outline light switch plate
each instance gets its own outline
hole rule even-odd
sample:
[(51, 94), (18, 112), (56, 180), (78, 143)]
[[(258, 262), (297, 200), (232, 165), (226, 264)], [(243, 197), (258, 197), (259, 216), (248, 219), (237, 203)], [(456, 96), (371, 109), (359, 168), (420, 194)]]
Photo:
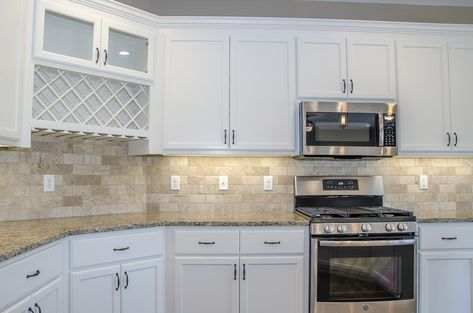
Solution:
[(228, 190), (228, 176), (219, 176), (219, 190)]
[(273, 189), (273, 176), (264, 176), (264, 191), (272, 191)]
[(44, 175), (43, 180), (43, 191), (46, 192), (54, 192), (55, 188), (55, 176), (53, 175)]
[(419, 183), (420, 181), (419, 186), (420, 190), (428, 190), (428, 176), (426, 175), (420, 175), (419, 178)]
[(174, 191), (179, 191), (180, 189), (180, 176), (171, 176), (170, 183), (170, 189)]

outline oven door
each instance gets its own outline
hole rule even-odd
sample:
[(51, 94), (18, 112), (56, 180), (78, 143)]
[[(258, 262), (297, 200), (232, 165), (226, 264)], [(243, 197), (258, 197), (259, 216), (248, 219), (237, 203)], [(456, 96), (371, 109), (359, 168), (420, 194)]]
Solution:
[(414, 238), (404, 239), (380, 238), (374, 239), (358, 238), (338, 240), (332, 239), (318, 239), (312, 238), (312, 295), (313, 313), (336, 312), (364, 313), (368, 312), (375, 313), (395, 312), (400, 313), (416, 313), (415, 293), (416, 261), (416, 242)]

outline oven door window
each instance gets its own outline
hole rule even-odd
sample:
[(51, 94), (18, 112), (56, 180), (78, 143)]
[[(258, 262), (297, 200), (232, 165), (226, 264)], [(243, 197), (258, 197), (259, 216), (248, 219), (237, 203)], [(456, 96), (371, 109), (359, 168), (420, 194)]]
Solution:
[(372, 113), (313, 113), (311, 112), (306, 114), (306, 146), (378, 146), (379, 138), (379, 115)]
[(413, 299), (414, 293), (414, 245), (406, 246), (356, 247), (318, 247), (317, 298), (318, 302), (355, 302), (378, 301), (387, 301)]

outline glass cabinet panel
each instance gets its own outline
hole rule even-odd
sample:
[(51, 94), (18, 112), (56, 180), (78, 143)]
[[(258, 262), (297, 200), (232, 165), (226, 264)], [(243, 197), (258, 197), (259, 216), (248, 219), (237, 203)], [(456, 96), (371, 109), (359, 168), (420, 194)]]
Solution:
[(133, 70), (145, 73), (148, 73), (148, 53), (149, 39), (147, 38), (127, 33), (116, 29), (109, 28), (108, 55), (107, 65)]
[(94, 23), (81, 20), (68, 16), (57, 13), (46, 9), (44, 19), (44, 27), (43, 50), (49, 52), (76, 58), (90, 61), (95, 60), (96, 55), (94, 52)]

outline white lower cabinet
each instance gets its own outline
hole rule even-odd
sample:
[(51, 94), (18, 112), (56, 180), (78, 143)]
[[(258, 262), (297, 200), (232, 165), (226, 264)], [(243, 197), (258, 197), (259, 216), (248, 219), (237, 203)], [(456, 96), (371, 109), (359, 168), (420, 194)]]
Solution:
[(238, 296), (238, 292), (239, 279), (237, 274), (239, 261), (238, 257), (175, 257), (175, 270), (176, 312), (183, 313), (238, 313), (239, 309)]
[(10, 307), (1, 312), (4, 313), (63, 313), (63, 282), (62, 278), (58, 278), (36, 292), (30, 296), (22, 300)]
[(242, 271), (242, 276), (240, 288), (240, 313), (263, 313), (267, 312), (276, 313), (303, 312), (303, 283), (303, 272), (304, 256), (284, 257), (241, 257), (240, 260)]
[[(176, 249), (176, 255), (174, 259), (175, 313), (303, 313), (305, 308), (306, 291), (304, 275), (305, 271), (305, 251), (304, 246), (305, 236), (304, 230), (283, 230), (256, 228), (251, 230), (205, 231), (176, 231), (174, 237)], [(255, 248), (260, 245), (259, 254), (254, 254)], [(239, 236), (240, 240), (232, 240)]]
[(472, 229), (471, 224), (436, 224), (420, 225), (419, 230), (420, 243), (419, 264), (419, 313), (442, 313), (446, 312), (465, 313), (471, 313), (473, 309), (472, 305), (473, 297), (473, 249), (471, 246), (471, 235)]
[[(71, 274), (71, 313), (164, 313), (165, 308), (164, 289), (164, 232), (158, 231), (156, 232), (144, 232), (95, 236), (84, 236), (83, 238), (73, 239), (71, 243), (71, 256), (73, 267)], [(87, 254), (87, 251), (96, 251), (92, 254), (89, 253), (90, 260), (84, 258), (82, 254)], [(102, 265), (105, 261), (111, 265)], [(78, 265), (74, 269), (74, 263)]]

